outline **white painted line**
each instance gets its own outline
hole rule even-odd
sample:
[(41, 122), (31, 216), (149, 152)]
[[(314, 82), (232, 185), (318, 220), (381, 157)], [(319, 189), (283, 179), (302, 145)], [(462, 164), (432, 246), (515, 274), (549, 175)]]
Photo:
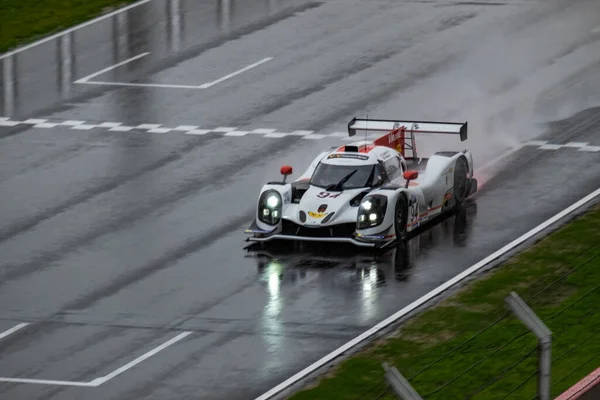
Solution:
[(133, 8), (152, 1), (153, 0), (142, 0), (127, 6), (119, 9), (112, 12), (86, 22), (53, 35), (40, 40), (7, 53), (0, 55), (0, 60), (2, 59), (24, 51), (44, 43), (55, 39), (66, 34), (70, 33), (88, 26), (105, 19), (109, 18)]
[(99, 385), (104, 383), (128, 370), (132, 368), (136, 365), (156, 354), (186, 337), (192, 333), (190, 330), (185, 332), (181, 333), (161, 345), (146, 353), (125, 365), (121, 367), (107, 375), (103, 377), (98, 378), (93, 381)]
[(587, 203), (600, 196), (600, 188), (599, 188), (531, 230), (464, 271), (379, 323), (363, 333), (304, 369), (255, 399), (256, 400), (267, 400), (289, 387), (357, 345), (408, 314), (424, 304), (462, 281), (466, 278), (478, 271), (491, 262), (502, 256), (536, 235), (563, 218), (572, 213)]
[(109, 71), (119, 67), (123, 65), (141, 58), (150, 54), (150, 52), (145, 52), (133, 57), (106, 68), (94, 73), (89, 75), (74, 82), (75, 83), (85, 83), (90, 79)]
[(196, 129), (200, 128), (198, 127), (200, 126), (182, 125), (175, 128), (173, 128), (173, 130), (178, 131), (188, 131)]
[(0, 377), (0, 382), (17, 383), (37, 384), (52, 385), (67, 386), (90, 387), (94, 387), (99, 385), (94, 382), (62, 381), (58, 380), (29, 379), (23, 378), (12, 378)]
[(82, 82), (78, 81), (74, 83), (97, 85), (116, 86), (143, 87), (152, 88), (163, 88), (186, 89), (204, 89), (200, 86), (194, 85), (164, 84), (152, 83), (132, 83), (122, 82), (100, 81), (86, 81)]
[(233, 131), (237, 128), (233, 127), (220, 127), (213, 129), (210, 131), (224, 133)]
[(562, 148), (563, 146), (564, 145), (550, 144), (546, 144), (544, 145), (539, 147), (539, 149), (546, 150), (557, 150)]
[(531, 140), (526, 142), (522, 145), (540, 146), (544, 145), (548, 143), (548, 141), (536, 140)]
[(171, 129), (169, 128), (154, 128), (149, 130), (148, 129), (148, 133), (167, 133), (171, 131)]
[(200, 85), (200, 88), (205, 89), (213, 86), (224, 81), (240, 74), (256, 67), (269, 61), (273, 59), (273, 57), (269, 57), (261, 60), (253, 64), (247, 66), (223, 77), (214, 81)]
[(282, 138), (289, 135), (286, 133), (268, 133), (270, 134), (265, 134), (264, 137), (271, 138)]
[(35, 128), (46, 128), (46, 129), (50, 128), (54, 128), (60, 124), (57, 123), (40, 123), (33, 126)]
[(330, 134), (327, 136), (336, 137), (344, 137), (348, 136), (348, 133), (346, 132), (334, 132)]
[(202, 129), (195, 129), (187, 132), (185, 132), (185, 134), (198, 135), (204, 135), (212, 131), (208, 130)]
[(311, 134), (313, 135), (304, 136), (303, 139), (316, 140), (322, 139), (327, 137), (327, 135), (317, 134)]
[(110, 129), (108, 130), (111, 131), (127, 132), (132, 130), (136, 127), (128, 126), (116, 126), (118, 127), (114, 127)]
[(106, 122), (99, 124), (98, 127), (109, 128), (118, 127), (122, 125), (122, 123), (110, 122)]
[(29, 119), (25, 121), (22, 122), (25, 124), (41, 124), (47, 122), (47, 119)]
[(138, 129), (155, 129), (161, 127), (161, 124), (141, 124), (136, 127)]
[(565, 144), (564, 143), (563, 147), (574, 148), (580, 148), (589, 145), (589, 142), (570, 142)]
[(80, 125), (85, 123), (85, 121), (69, 120), (62, 122), (61, 125), (68, 126), (73, 126)]
[(25, 327), (29, 325), (28, 323), (21, 323), (1, 333), (0, 334), (0, 340), (8, 336)]
[(596, 152), (600, 151), (600, 146), (585, 146), (587, 147), (583, 147), (579, 149), (578, 150), (578, 151), (595, 152)]
[(21, 121), (0, 121), (0, 126), (15, 126), (21, 124)]
[(0, 122), (7, 121), (11, 119), (7, 117), (0, 117)]
[(263, 134), (273, 133), (276, 132), (276, 129), (256, 129), (252, 131), (250, 131), (250, 133)]
[(90, 125), (82, 124), (80, 125), (76, 125), (71, 127), (70, 129), (79, 130), (90, 130), (97, 127), (97, 125)]

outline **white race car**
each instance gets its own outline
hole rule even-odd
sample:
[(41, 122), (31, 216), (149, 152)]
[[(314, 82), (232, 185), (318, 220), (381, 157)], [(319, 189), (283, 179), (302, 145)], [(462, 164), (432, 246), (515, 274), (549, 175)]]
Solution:
[(360, 246), (381, 248), (407, 238), (407, 234), (436, 217), (453, 212), (470, 196), (477, 191), (477, 182), (473, 175), (473, 157), (470, 151), (440, 151), (427, 158), (418, 158), (415, 136), (426, 133), (459, 135), (461, 141), (467, 140), (467, 123), (379, 120), (354, 118), (348, 125), (349, 137), (356, 136), (357, 130), (388, 132), (373, 141), (365, 140), (331, 148), (318, 155), (303, 174), (293, 182), (286, 182), (286, 177), (292, 173), (292, 166), (281, 166), (282, 182), (268, 182), (262, 188), (259, 195), (255, 219), (246, 232), (251, 235), (246, 241), (296, 240), (326, 242), (347, 242)]

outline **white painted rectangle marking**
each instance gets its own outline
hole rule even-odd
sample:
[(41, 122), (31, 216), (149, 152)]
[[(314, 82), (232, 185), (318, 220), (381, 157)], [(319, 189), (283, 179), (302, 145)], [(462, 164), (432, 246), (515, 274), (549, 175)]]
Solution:
[(109, 128), (117, 127), (122, 125), (122, 123), (110, 122), (106, 122), (99, 124), (98, 127)]
[(211, 129), (211, 131), (216, 132), (224, 133), (233, 131), (237, 128), (233, 127), (217, 127), (219, 128)]
[(81, 130), (90, 130), (98, 126), (96, 125), (80, 124), (82, 125), (76, 125), (71, 127), (70, 129)]
[(526, 142), (522, 145), (525, 145), (530, 146), (528, 145), (535, 146), (542, 146), (548, 143), (548, 141), (536, 140), (531, 140)]
[(64, 126), (74, 126), (78, 125), (85, 124), (86, 121), (68, 120), (60, 123), (60, 124)]
[(185, 134), (196, 135), (204, 135), (212, 131), (208, 130), (202, 129), (195, 129), (187, 132), (185, 132)]
[(57, 123), (40, 123), (33, 126), (35, 128), (53, 128), (61, 124)]
[(338, 357), (379, 332), (383, 329), (402, 318), (475, 273), (484, 267), (525, 242), (589, 202), (600, 196), (600, 187), (593, 192), (576, 202), (570, 206), (485, 258), (457, 275), (369, 329), (294, 375), (255, 399), (256, 400), (267, 400), (287, 389), (318, 369), (329, 363)]
[(192, 130), (197, 129), (200, 127), (198, 126), (185, 125), (181, 125), (173, 129), (173, 130), (178, 131), (188, 131)]
[(286, 133), (268, 133), (270, 134), (265, 134), (264, 137), (273, 138), (282, 138), (288, 136), (288, 134)]
[(28, 119), (22, 122), (25, 124), (41, 124), (47, 122), (47, 119)]
[(557, 150), (562, 148), (563, 146), (564, 145), (550, 144), (546, 144), (541, 146), (540, 145), (539, 149), (546, 150)]
[(130, 126), (118, 126), (116, 127), (110, 128), (109, 131), (113, 131), (126, 132), (130, 131), (134, 129), (134, 127)]
[(588, 142), (571, 142), (564, 144), (563, 147), (574, 148), (578, 148), (587, 146), (590, 143)]
[(255, 134), (267, 134), (276, 132), (276, 129), (256, 129), (251, 131), (250, 132), (250, 133)]
[(348, 132), (334, 132), (328, 135), (326, 136), (337, 137), (346, 137), (348, 136)]
[(0, 126), (11, 126), (9, 127), (15, 126), (21, 124), (21, 121), (0, 121)]
[(215, 85), (224, 81), (240, 74), (256, 67), (273, 59), (273, 57), (267, 57), (257, 62), (247, 66), (243, 68), (216, 80), (211, 82), (200, 85), (200, 88), (205, 89), (209, 88)]
[(0, 117), (0, 122), (5, 121), (7, 121), (11, 118), (5, 117)]
[(0, 333), (0, 340), (12, 334), (25, 327), (29, 325), (28, 323), (21, 323), (9, 329), (4, 331), (5, 332)]
[(311, 134), (313, 135), (304, 136), (303, 139), (316, 140), (322, 139), (327, 137), (326, 135), (320, 134)]
[(97, 72), (91, 74), (74, 82), (75, 83), (85, 83), (90, 79), (107, 72), (114, 69), (143, 57), (151, 53), (149, 52), (145, 52), (138, 55), (125, 60), (118, 63), (109, 67), (103, 69)]
[(596, 152), (600, 151), (600, 146), (585, 146), (587, 147), (583, 147), (579, 149), (578, 150), (578, 151), (595, 152)]
[(160, 127), (162, 125), (160, 124), (141, 124), (136, 127), (139, 129), (155, 129)]

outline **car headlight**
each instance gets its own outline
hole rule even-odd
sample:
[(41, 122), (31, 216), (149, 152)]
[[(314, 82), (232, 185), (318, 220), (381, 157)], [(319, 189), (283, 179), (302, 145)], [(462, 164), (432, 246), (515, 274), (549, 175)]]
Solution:
[(282, 202), (281, 195), (275, 190), (267, 190), (261, 194), (259, 201), (258, 208), (258, 217), (260, 221), (266, 224), (271, 225), (277, 225), (281, 219), (282, 207)]
[(374, 227), (380, 225), (383, 221), (385, 216), (387, 205), (387, 197), (382, 195), (371, 195), (364, 198), (361, 203), (358, 211), (357, 222), (357, 229), (364, 229)]

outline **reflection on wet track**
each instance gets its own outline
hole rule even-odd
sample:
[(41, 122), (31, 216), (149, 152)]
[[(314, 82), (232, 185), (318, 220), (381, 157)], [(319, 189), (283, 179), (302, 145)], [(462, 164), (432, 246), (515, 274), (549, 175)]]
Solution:
[(374, 308), (376, 291), (398, 290), (411, 279), (411, 274), (419, 267), (419, 259), (427, 257), (429, 251), (435, 247), (462, 247), (466, 246), (477, 211), (476, 201), (470, 200), (455, 214), (434, 222), (418, 232), (406, 242), (397, 243), (395, 247), (384, 251), (365, 250), (348, 244), (331, 245), (306, 242), (258, 243), (245, 247), (251, 257), (256, 260), (259, 278), (269, 295), (268, 309), (278, 302), (282, 288), (312, 282), (333, 295), (337, 290), (342, 295), (357, 296), (365, 315), (361, 323), (370, 322), (375, 315), (367, 310)]

